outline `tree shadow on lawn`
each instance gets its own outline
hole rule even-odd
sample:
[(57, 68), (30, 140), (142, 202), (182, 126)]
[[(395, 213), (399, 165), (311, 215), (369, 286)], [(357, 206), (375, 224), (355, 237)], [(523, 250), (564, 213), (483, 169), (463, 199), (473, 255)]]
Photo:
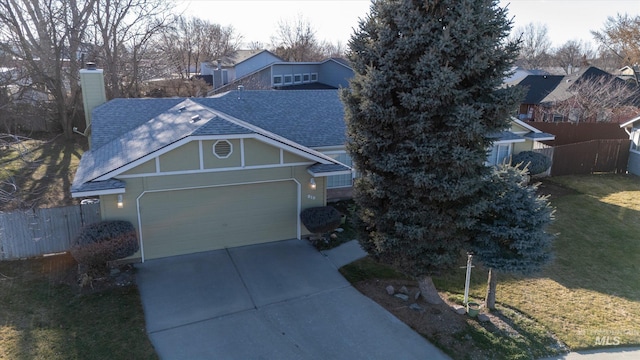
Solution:
[(30, 207), (50, 207), (71, 205), (77, 203), (70, 195), (71, 184), (78, 164), (82, 154), (87, 145), (85, 138), (75, 138), (71, 140), (66, 140), (62, 136), (58, 136), (44, 143), (40, 147), (43, 154), (30, 163), (26, 163), (24, 167), (16, 177), (17, 185), (21, 192), (22, 203)]

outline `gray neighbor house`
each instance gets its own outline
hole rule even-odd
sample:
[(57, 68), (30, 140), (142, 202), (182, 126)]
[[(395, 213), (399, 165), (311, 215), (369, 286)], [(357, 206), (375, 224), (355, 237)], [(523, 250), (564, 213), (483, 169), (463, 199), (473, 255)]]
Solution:
[(620, 127), (625, 129), (625, 130), (629, 135), (631, 141), (630, 148), (628, 163), (628, 172), (631, 174), (640, 176), (640, 116), (637, 116), (620, 125)]

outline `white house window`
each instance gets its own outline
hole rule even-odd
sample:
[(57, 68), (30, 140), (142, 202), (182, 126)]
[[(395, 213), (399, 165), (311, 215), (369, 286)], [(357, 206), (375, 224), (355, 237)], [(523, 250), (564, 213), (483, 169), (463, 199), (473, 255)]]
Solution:
[(499, 165), (504, 163), (510, 159), (508, 159), (511, 153), (511, 148), (510, 144), (497, 144), (492, 147), (487, 159), (487, 165), (492, 166)]
[(297, 84), (302, 83), (302, 75), (300, 74), (295, 74), (294, 77), (294, 83), (296, 83)]
[(293, 76), (291, 75), (285, 75), (284, 74), (283, 79), (285, 85), (293, 83), (292, 82)]
[(229, 141), (225, 140), (219, 140), (214, 143), (213, 148), (213, 152), (216, 157), (221, 158), (219, 159), (227, 158), (231, 155), (232, 151), (233, 150), (232, 145)]
[(283, 84), (283, 77), (280, 75), (275, 75), (277, 76), (273, 76), (273, 84), (274, 86), (278, 86)]
[(304, 83), (306, 83), (310, 82), (310, 74), (306, 73), (308, 74), (303, 74), (302, 77)]
[[(343, 175), (336, 175), (327, 177), (327, 189), (334, 188), (351, 187), (353, 184), (353, 178), (352, 174), (347, 174)], [(345, 153), (341, 153), (336, 156), (335, 159), (344, 164), (351, 167), (352, 165), (352, 161), (349, 155)]]
[(311, 82), (317, 82), (318, 80), (318, 74), (316, 73), (312, 73), (310, 74)]

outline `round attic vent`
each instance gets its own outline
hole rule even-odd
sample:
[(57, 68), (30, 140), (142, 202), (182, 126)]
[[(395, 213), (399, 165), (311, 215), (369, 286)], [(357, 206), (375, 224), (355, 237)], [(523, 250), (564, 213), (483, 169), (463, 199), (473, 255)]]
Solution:
[(222, 159), (223, 158), (227, 158), (231, 155), (232, 151), (232, 145), (229, 141), (225, 140), (219, 140), (214, 143), (213, 148), (213, 152), (215, 156)]

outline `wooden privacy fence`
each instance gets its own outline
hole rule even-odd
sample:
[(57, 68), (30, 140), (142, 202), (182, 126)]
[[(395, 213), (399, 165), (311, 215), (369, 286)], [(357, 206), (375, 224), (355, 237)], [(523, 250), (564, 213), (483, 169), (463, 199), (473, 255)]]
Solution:
[(594, 140), (558, 146), (554, 146), (551, 171), (552, 176), (570, 175), (579, 174), (589, 174), (597, 172), (606, 172), (625, 173), (627, 169), (627, 163), (629, 156), (629, 152), (630, 140), (612, 139), (605, 140)]
[(87, 204), (83, 205), (18, 211), (7, 213), (0, 213), (0, 260), (5, 260), (32, 257), (52, 253), (68, 251), (73, 240), (83, 226), (100, 221), (100, 204)]

